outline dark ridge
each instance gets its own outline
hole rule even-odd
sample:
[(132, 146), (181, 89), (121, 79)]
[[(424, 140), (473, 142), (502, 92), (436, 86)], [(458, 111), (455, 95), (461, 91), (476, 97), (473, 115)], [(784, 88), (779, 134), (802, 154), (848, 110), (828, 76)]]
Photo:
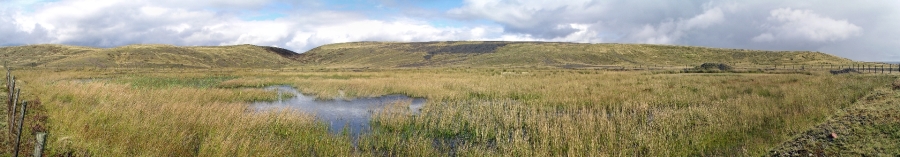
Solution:
[(434, 46), (434, 44), (438, 44), (442, 43), (449, 44), (453, 44), (467, 41), (446, 41), (442, 42), (432, 41), (430, 42), (418, 42), (404, 43), (409, 46), (404, 50), (415, 52), (426, 52), (427, 54), (423, 59), (430, 60), (432, 56), (439, 54), (479, 54), (492, 53), (496, 51), (496, 50), (509, 44), (528, 43), (545, 43), (568, 44), (564, 42), (521, 42), (499, 41), (483, 41), (480, 43), (467, 43), (455, 45), (447, 46)]
[(438, 48), (433, 51), (429, 51), (428, 54), (451, 53), (451, 54), (456, 53), (491, 53), (500, 47), (505, 46), (510, 43), (483, 43), (481, 44), (465, 44), (449, 46), (442, 47)]
[(261, 47), (267, 50), (267, 51), (275, 53), (283, 57), (285, 57), (291, 59), (295, 59), (301, 55), (297, 53), (287, 49), (275, 47), (267, 46), (259, 46)]

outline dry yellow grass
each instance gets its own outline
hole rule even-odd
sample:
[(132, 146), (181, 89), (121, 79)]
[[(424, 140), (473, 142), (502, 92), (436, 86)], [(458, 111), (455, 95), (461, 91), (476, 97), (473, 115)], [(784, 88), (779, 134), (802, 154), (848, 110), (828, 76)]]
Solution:
[[(427, 69), (423, 70), (393, 70), (362, 72), (338, 71), (324, 72), (311, 70), (256, 72), (249, 70), (235, 70), (226, 72), (136, 73), (22, 71), (22, 80), (44, 101), (50, 119), (51, 141), (48, 145), (52, 153), (76, 152), (105, 156), (246, 156), (321, 155), (332, 156), (365, 155), (431, 156), (452, 154), (470, 156), (492, 155), (531, 156), (685, 156), (708, 155), (759, 155), (795, 134), (803, 131), (822, 121), (839, 109), (847, 106), (875, 87), (888, 85), (896, 77), (881, 75), (828, 75), (816, 71), (812, 75), (792, 74), (659, 74), (651, 72), (619, 72), (584, 70), (473, 69)], [(347, 136), (329, 135), (325, 125), (316, 123), (310, 115), (283, 112), (266, 114), (248, 112), (248, 101), (277, 98), (276, 93), (243, 87), (260, 87), (274, 84), (288, 84), (323, 98), (334, 98), (343, 90), (348, 97), (375, 96), (389, 94), (404, 94), (416, 97), (425, 97), (430, 100), (420, 114), (414, 115), (395, 106), (393, 112), (379, 114), (373, 120), (373, 133), (361, 137), (358, 148), (354, 148)], [(101, 75), (109, 80), (81, 82), (70, 79)]]
[(253, 113), (248, 112), (247, 100), (271, 100), (278, 96), (274, 92), (257, 89), (217, 89), (186, 87), (148, 88), (115, 83), (111, 80), (70, 80), (66, 79), (50, 80), (55, 77), (42, 77), (45, 73), (33, 73), (22, 72), (27, 77), (31, 77), (29, 82), (34, 81), (29, 90), (39, 93), (47, 108), (51, 135), (48, 150), (50, 154), (63, 153), (86, 154), (105, 156), (240, 156), (271, 156), (300, 155), (308, 153), (337, 154), (348, 154), (349, 143), (343, 141), (347, 138), (328, 135), (325, 126), (314, 122), (311, 116), (293, 112)]

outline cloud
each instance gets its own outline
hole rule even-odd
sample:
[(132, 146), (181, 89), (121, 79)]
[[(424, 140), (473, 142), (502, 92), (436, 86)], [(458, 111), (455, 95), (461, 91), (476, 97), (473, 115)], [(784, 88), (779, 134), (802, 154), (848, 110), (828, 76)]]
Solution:
[[(878, 56), (898, 56), (885, 53), (900, 54), (900, 46), (891, 46), (886, 41), (893, 41), (900, 34), (899, 23), (890, 21), (900, 21), (900, 1), (883, 0), (854, 2), (834, 0), (812, 1), (784, 1), (770, 0), (748, 1), (706, 0), (671, 1), (633, 0), (584, 0), (553, 2), (530, 0), (466, 0), (463, 6), (447, 11), (448, 16), (463, 21), (472, 21), (485, 20), (501, 26), (505, 35), (522, 37), (526, 39), (548, 41), (563, 39), (576, 42), (609, 42), (634, 43), (670, 44), (769, 50), (794, 50), (823, 51), (849, 58), (869, 60)], [(591, 38), (565, 38), (579, 33), (590, 34)], [(572, 24), (586, 26), (587, 30), (574, 28)], [(867, 51), (851, 51), (855, 49)], [(899, 56), (892, 60), (900, 60)]]
[(708, 9), (704, 12), (689, 19), (680, 19), (676, 21), (671, 19), (665, 21), (654, 27), (648, 24), (644, 25), (641, 29), (629, 36), (629, 40), (642, 43), (659, 44), (675, 44), (683, 35), (689, 31), (696, 29), (702, 29), (723, 22), (725, 16), (721, 8), (713, 8), (712, 9)]
[(0, 40), (0, 46), (20, 45), (29, 44), (37, 44), (45, 42), (49, 39), (49, 34), (47, 29), (40, 24), (30, 23), (26, 21), (17, 19), (20, 15), (11, 12), (0, 10)]
[(325, 25), (309, 26), (303, 26), (309, 28), (299, 31), (293, 32), (294, 36), (287, 44), (293, 47), (311, 47), (331, 43), (361, 41), (428, 41), (451, 40), (471, 40), (486, 39), (485, 37), (489, 35), (498, 33), (502, 30), (496, 28), (488, 27), (458, 28), (440, 28), (432, 26), (426, 22), (410, 19), (399, 19), (391, 21), (369, 20), (350, 21)]
[(755, 1), (705, 0), (667, 1), (645, 0), (582, 0), (560, 1), (520, 0), (465, 0), (461, 2), (392, 0), (368, 1), (363, 4), (338, 1), (310, 0), (293, 1), (279, 0), (208, 0), (188, 1), (164, 0), (160, 1), (140, 0), (125, 1), (113, 0), (60, 0), (48, 1), (0, 0), (0, 38), (13, 40), (0, 40), (0, 46), (46, 43), (70, 44), (87, 46), (110, 47), (132, 44), (151, 43), (182, 45), (213, 45), (252, 44), (282, 47), (301, 52), (326, 44), (355, 41), (405, 41), (474, 40), (554, 41), (592, 43), (603, 42), (669, 44), (769, 50), (799, 50), (820, 51), (858, 60), (900, 60), (900, 22), (900, 1), (882, 0), (851, 2), (838, 0), (798, 1), (761, 0)]
[(864, 32), (862, 28), (845, 20), (837, 20), (817, 14), (810, 10), (797, 10), (789, 8), (780, 8), (771, 11), (768, 19), (774, 22), (776, 26), (767, 27), (768, 31), (751, 39), (756, 42), (769, 42), (781, 40), (806, 40), (816, 42), (831, 42), (841, 40), (845, 40), (849, 38), (858, 36)]
[(604, 9), (592, 1), (588, 0), (554, 1), (524, 0), (489, 0), (483, 1), (471, 0), (467, 0), (462, 7), (449, 10), (447, 14), (460, 19), (489, 19), (503, 25), (505, 30), (510, 33), (522, 33), (541, 38), (549, 39), (563, 37), (580, 31), (569, 24), (578, 24), (593, 23), (598, 22), (591, 16), (603, 12)]
[[(661, 1), (593, 0), (560, 1), (512, 0), (495, 0), (485, 1), (467, 0), (462, 7), (452, 9), (447, 12), (449, 16), (462, 20), (471, 20), (486, 19), (500, 24), (508, 34), (519, 34), (541, 40), (552, 40), (567, 39), (573, 42), (585, 42), (608, 41), (651, 43), (666, 44), (676, 44), (681, 37), (689, 31), (703, 29), (722, 22), (725, 15), (724, 5), (718, 3), (699, 1), (677, 2)], [(590, 34), (595, 36), (587, 39), (584, 34)], [(576, 38), (568, 37), (576, 34), (583, 38)], [(582, 26), (577, 28), (573, 26)]]
[(3, 13), (0, 19), (5, 22), (0, 24), (2, 36), (24, 37), (32, 40), (16, 40), (0, 44), (7, 45), (15, 45), (39, 43), (57, 43), (104, 47), (111, 47), (131, 44), (154, 43), (182, 45), (219, 45), (252, 44), (285, 47), (300, 52), (319, 46), (332, 43), (370, 40), (383, 41), (477, 40), (486, 39), (490, 36), (498, 36), (503, 30), (493, 26), (474, 26), (443, 28), (433, 26), (422, 20), (401, 17), (385, 20), (374, 20), (358, 13), (337, 11), (290, 12), (287, 17), (268, 20), (243, 20), (240, 16), (229, 11), (221, 12), (214, 9), (205, 9), (193, 7), (207, 5), (217, 6), (223, 5), (227, 8), (255, 7), (264, 1), (255, 1), (246, 4), (242, 1), (228, 2), (191, 3), (184, 7), (173, 7), (165, 2), (161, 4), (138, 1), (104, 1), (97, 4), (87, 1), (74, 0), (49, 3), (35, 12), (20, 16), (11, 16)]

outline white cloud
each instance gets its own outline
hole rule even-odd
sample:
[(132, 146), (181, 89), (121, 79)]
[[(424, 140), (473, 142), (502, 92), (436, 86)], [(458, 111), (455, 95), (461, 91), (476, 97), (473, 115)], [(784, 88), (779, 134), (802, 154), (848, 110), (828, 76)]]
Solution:
[(750, 40), (757, 42), (767, 42), (774, 41), (775, 39), (774, 35), (773, 35), (770, 33), (762, 33), (764, 34), (760, 34), (760, 35), (753, 38)]
[(769, 31), (753, 38), (752, 40), (758, 42), (769, 42), (779, 40), (806, 40), (816, 42), (830, 42), (842, 40), (861, 35), (863, 31), (862, 28), (845, 20), (837, 20), (817, 14), (810, 10), (797, 10), (789, 8), (779, 8), (771, 11), (768, 19), (776, 24), (767, 28)]
[(723, 22), (725, 17), (721, 8), (714, 8), (708, 9), (701, 14), (695, 16), (689, 19), (680, 19), (676, 21), (670, 19), (661, 23), (655, 27), (649, 24), (646, 24), (630, 36), (630, 40), (641, 43), (658, 44), (676, 44), (680, 38), (690, 31), (697, 29), (703, 29)]
[[(165, 3), (160, 4), (137, 1), (89, 1), (74, 0), (49, 3), (35, 12), (18, 16), (1, 15), (0, 20), (7, 21), (19, 21), (7, 23), (0, 28), (13, 27), (8, 24), (15, 24), (16, 28), (3, 30), (17, 32), (16, 36), (36, 30), (43, 30), (43, 25), (54, 38), (41, 40), (45, 43), (58, 43), (108, 47), (145, 43), (157, 43), (181, 45), (217, 45), (250, 44), (285, 47), (300, 52), (325, 44), (365, 40), (394, 41), (468, 40), (483, 39), (500, 34), (503, 30), (492, 26), (436, 27), (431, 25), (426, 21), (404, 18), (381, 20), (366, 19), (364, 15), (351, 12), (325, 11), (313, 12), (300, 12), (288, 17), (271, 20), (243, 20), (236, 15), (208, 9), (200, 9), (190, 7), (196, 5), (233, 5), (229, 7), (242, 7), (241, 1), (227, 2), (206, 2), (210, 4), (188, 4), (188, 7), (173, 7)], [(258, 5), (259, 0), (248, 5)], [(17, 43), (0, 43), (6, 45), (14, 45)]]
[(702, 28), (706, 28), (710, 26), (715, 24), (720, 23), (724, 20), (724, 15), (722, 9), (718, 8), (714, 8), (712, 9), (707, 10), (702, 14), (698, 15), (684, 22), (684, 29)]
[(451, 16), (462, 19), (487, 19), (497, 22), (504, 26), (505, 32), (510, 33), (522, 33), (547, 40), (551, 40), (555, 38), (565, 37), (580, 30), (569, 25), (573, 23), (578, 24), (594, 23), (599, 22), (591, 15), (596, 15), (601, 13), (606, 10), (600, 3), (590, 0), (545, 1), (537, 0), (465, 0), (464, 6), (446, 11)]
[(470, 16), (491, 19), (498, 22), (511, 25), (515, 27), (533, 27), (539, 25), (545, 25), (542, 14), (551, 14), (549, 16), (557, 16), (557, 18), (572, 18), (575, 16), (564, 16), (567, 15), (572, 15), (592, 13), (597, 13), (599, 8), (591, 4), (592, 0), (545, 1), (541, 0), (465, 0), (465, 6), (449, 10), (448, 13), (459, 16)]
[(583, 24), (571, 23), (573, 24), (568, 24), (568, 27), (572, 28), (577, 30), (577, 31), (568, 35), (564, 37), (560, 37), (552, 39), (550, 40), (555, 41), (574, 42), (593, 43), (602, 42), (602, 39), (598, 37), (598, 32), (594, 30), (590, 27), (594, 26), (590, 24)]
[(431, 25), (423, 21), (419, 21), (410, 19), (399, 19), (394, 21), (364, 20), (310, 27), (309, 29), (293, 33), (297, 34), (288, 45), (301, 46), (307, 47), (330, 43), (373, 40), (382, 41), (428, 41), (451, 40), (459, 40), (482, 39), (489, 35), (499, 33), (502, 31), (494, 28), (484, 27), (456, 28), (439, 28)]

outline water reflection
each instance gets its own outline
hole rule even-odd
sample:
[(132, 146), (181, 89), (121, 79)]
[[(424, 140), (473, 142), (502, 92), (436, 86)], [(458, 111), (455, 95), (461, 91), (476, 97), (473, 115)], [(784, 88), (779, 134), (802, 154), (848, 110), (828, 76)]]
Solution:
[(360, 133), (368, 132), (370, 128), (370, 120), (373, 114), (385, 108), (386, 106), (399, 101), (411, 102), (409, 108), (413, 113), (417, 113), (423, 106), (426, 100), (422, 98), (413, 98), (403, 95), (389, 95), (380, 97), (360, 98), (354, 99), (320, 100), (316, 100), (314, 96), (309, 96), (305, 95), (291, 87), (283, 86), (275, 86), (267, 87), (264, 89), (278, 91), (279, 95), (286, 93), (295, 96), (288, 99), (283, 99), (270, 102), (257, 102), (250, 105), (257, 111), (265, 111), (275, 109), (284, 109), (282, 108), (295, 109), (307, 113), (314, 114), (316, 118), (328, 124), (331, 133), (340, 134), (346, 126), (349, 130), (352, 137), (358, 137)]

